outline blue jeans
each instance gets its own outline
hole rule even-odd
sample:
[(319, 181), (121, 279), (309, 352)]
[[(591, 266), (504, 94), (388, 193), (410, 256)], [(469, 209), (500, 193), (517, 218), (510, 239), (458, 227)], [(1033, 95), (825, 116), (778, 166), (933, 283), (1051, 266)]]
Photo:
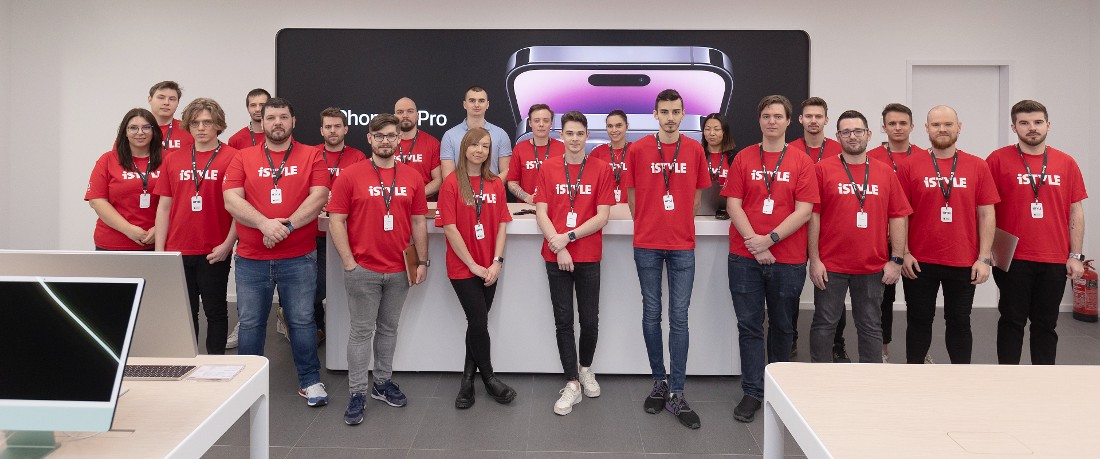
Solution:
[[(781, 264), (761, 265), (754, 259), (731, 254), (728, 257), (728, 269), (729, 287), (737, 320), (738, 338), (742, 376), (742, 387), (745, 394), (762, 401), (764, 395), (763, 376), (766, 363), (789, 361), (794, 332), (793, 313), (797, 310), (806, 275), (806, 264)], [(766, 362), (763, 324), (766, 310), (769, 324)]]
[(317, 337), (313, 306), (316, 277), (316, 253), (312, 252), (306, 255), (289, 259), (255, 260), (235, 255), (235, 277), (240, 328), (239, 335), (239, 355), (264, 355), (267, 325), (275, 289), (277, 288), (285, 316), (300, 389), (318, 383), (320, 366), (317, 350)]
[(671, 393), (683, 393), (689, 344), (688, 313), (694, 280), (695, 266), (694, 250), (663, 250), (634, 248), (634, 255), (643, 301), (642, 328), (652, 374), (654, 380), (662, 380), (666, 378), (662, 325), (662, 290), (661, 285), (663, 270), (667, 264), (669, 292), (669, 347), (671, 375), (668, 382)]

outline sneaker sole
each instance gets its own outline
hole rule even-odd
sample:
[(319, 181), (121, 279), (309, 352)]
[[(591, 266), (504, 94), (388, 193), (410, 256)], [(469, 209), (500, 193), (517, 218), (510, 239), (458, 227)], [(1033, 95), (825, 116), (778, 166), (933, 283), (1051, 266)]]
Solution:
[(396, 404), (389, 401), (385, 396), (372, 394), (369, 396), (373, 399), (381, 401), (392, 407), (403, 407), (407, 404), (407, 400), (404, 404)]
[(348, 417), (344, 419), (345, 424), (350, 425), (348, 426), (357, 425), (363, 422), (364, 418), (361, 414), (358, 418), (349, 420)]
[(315, 402), (311, 402), (307, 400), (307, 405), (311, 407), (315, 407), (324, 406), (328, 404), (328, 400), (327, 399), (323, 400), (319, 400)]
[(752, 423), (755, 417), (755, 413), (751, 414), (753, 415), (745, 416), (739, 415), (735, 413), (734, 415), (734, 419), (740, 422), (745, 423)]

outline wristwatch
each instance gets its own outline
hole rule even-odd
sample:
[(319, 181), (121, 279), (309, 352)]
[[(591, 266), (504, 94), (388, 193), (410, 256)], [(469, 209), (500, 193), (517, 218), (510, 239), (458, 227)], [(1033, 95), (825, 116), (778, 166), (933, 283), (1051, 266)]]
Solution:
[(503, 265), (504, 261), (504, 257), (500, 256), (496, 256), (498, 257), (494, 257), (493, 261), (497, 262)]
[(898, 265), (903, 265), (904, 261), (902, 257), (892, 256), (889, 261), (890, 261)]
[(428, 260), (418, 260), (417, 265), (420, 266), (430, 267), (430, 259)]
[(289, 222), (284, 223), (284, 226), (287, 228), (288, 232), (292, 232), (295, 229), (291, 222), (287, 221)]
[(1080, 253), (1069, 253), (1068, 258), (1076, 259), (1080, 261), (1084, 262), (1086, 258), (1084, 254)]
[(988, 265), (988, 266), (992, 266), (993, 261), (992, 260), (991, 258), (981, 258), (980, 261)]
[(576, 240), (577, 239), (576, 235), (574, 231), (570, 231), (568, 234), (569, 241), (571, 242)]
[(774, 244), (780, 242), (780, 237), (777, 233), (773, 231), (769, 235)]

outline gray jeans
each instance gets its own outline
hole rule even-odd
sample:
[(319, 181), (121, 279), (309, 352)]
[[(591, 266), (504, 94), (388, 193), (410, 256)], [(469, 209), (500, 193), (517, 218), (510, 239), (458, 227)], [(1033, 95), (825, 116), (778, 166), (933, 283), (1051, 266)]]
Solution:
[(857, 275), (829, 272), (825, 290), (814, 289), (815, 311), (811, 327), (811, 362), (832, 362), (833, 341), (837, 324), (845, 310), (845, 295), (850, 291), (852, 306), (852, 317), (856, 327), (858, 339), (859, 363), (882, 363), (881, 303), (884, 289), (882, 282), (883, 272)]
[(408, 279), (405, 272), (382, 274), (358, 266), (351, 271), (344, 271), (344, 277), (351, 323), (347, 354), (349, 373), (348, 372), (350, 393), (366, 393), (368, 388), (368, 369), (373, 352), (375, 381), (385, 381), (391, 378), (393, 357), (397, 339), (397, 331), (403, 304), (409, 290)]

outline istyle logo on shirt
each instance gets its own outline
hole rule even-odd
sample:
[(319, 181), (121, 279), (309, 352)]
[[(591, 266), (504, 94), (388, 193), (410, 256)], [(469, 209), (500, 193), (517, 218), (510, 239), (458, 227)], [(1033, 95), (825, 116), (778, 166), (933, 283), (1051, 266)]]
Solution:
[[(373, 197), (382, 196), (384, 192), (384, 188), (380, 186), (369, 186), (368, 189), (369, 195)], [(403, 186), (398, 186), (393, 189), (394, 196), (409, 196), (408, 193), (407, 187)], [(385, 187), (385, 193), (389, 193), (389, 187)]]
[(651, 163), (651, 172), (655, 174), (660, 174), (664, 170), (669, 170), (673, 173), (682, 174), (687, 174), (687, 165), (684, 163), (659, 163)]
[(539, 163), (533, 160), (531, 160), (525, 162), (525, 169), (530, 170), (535, 169), (537, 168)]
[[(1017, 175), (1018, 184), (1023, 185), (1030, 185), (1039, 182), (1041, 175), (1039, 174), (1026, 174), (1022, 173)], [(1047, 175), (1042, 179), (1044, 184), (1055, 186), (1060, 186), (1060, 175)]]
[(569, 189), (572, 188), (576, 194), (587, 195), (593, 194), (592, 185), (588, 184), (575, 185), (561, 184), (555, 184), (556, 194), (561, 195), (566, 195), (569, 193)]
[[(141, 175), (136, 172), (126, 171), (122, 171), (121, 176), (123, 180), (141, 179)], [(154, 171), (149, 173), (149, 178), (158, 178), (160, 174), (160, 171)]]
[(404, 163), (420, 163), (424, 162), (422, 154), (409, 154), (407, 155), (401, 155), (399, 159)]
[(625, 171), (628, 170), (628, 169), (625, 162), (621, 162), (615, 163), (616, 162), (611, 162), (610, 164), (613, 170)]
[(489, 193), (491, 194), (483, 194), (480, 196), (483, 203), (494, 204), (498, 202), (497, 199), (497, 195), (495, 194)]
[[(287, 166), (282, 169), (282, 176), (292, 176), (298, 174), (298, 166), (294, 165), (292, 166)], [(265, 167), (260, 167), (258, 170), (258, 177), (271, 177), (276, 169)]]
[[(879, 189), (877, 184), (871, 184), (868, 186), (868, 190), (864, 190), (864, 186), (861, 184), (854, 184), (855, 189), (859, 189), (863, 194), (870, 195), (879, 195)], [(838, 183), (837, 188), (838, 194), (844, 195), (855, 194), (853, 190), (853, 184), (849, 183)]]
[(177, 139), (169, 139), (161, 142), (164, 149), (181, 149), (181, 140)]
[[(945, 184), (950, 184), (950, 177), (939, 178), (939, 177), (932, 176), (923, 178), (924, 184), (927, 188), (939, 188), (941, 180)], [(949, 185), (955, 188), (967, 188), (967, 177), (955, 177), (953, 185)]]
[(728, 174), (728, 170), (727, 169), (717, 168), (708, 167), (710, 174), (715, 175), (722, 178), (726, 178)]
[[(188, 181), (193, 180), (193, 175), (192, 170), (188, 169), (179, 171), (179, 181)], [(203, 180), (218, 180), (219, 170), (207, 170)]]
[(328, 170), (331, 176), (339, 176), (341, 168), (335, 167), (330, 167), (332, 168), (328, 168)]
[(753, 170), (750, 175), (752, 181), (761, 181), (765, 180), (765, 176), (775, 176), (773, 180), (781, 182), (790, 182), (790, 171), (781, 171), (777, 173), (770, 171)]

